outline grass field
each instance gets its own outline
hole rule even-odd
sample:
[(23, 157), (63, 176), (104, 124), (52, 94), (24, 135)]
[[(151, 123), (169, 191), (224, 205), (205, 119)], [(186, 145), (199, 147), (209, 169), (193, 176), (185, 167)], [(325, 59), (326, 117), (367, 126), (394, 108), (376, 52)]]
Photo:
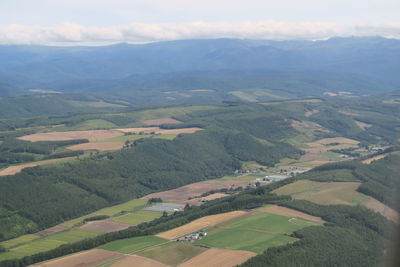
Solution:
[(128, 213), (128, 214), (113, 218), (112, 221), (117, 222), (132, 224), (138, 224), (143, 222), (150, 221), (161, 216), (162, 214), (161, 212), (147, 211), (142, 210), (132, 213)]
[(140, 199), (135, 199), (121, 204), (99, 210), (90, 214), (80, 217), (60, 224), (67, 227), (71, 227), (77, 224), (82, 222), (85, 218), (94, 217), (92, 216), (104, 215), (111, 216), (116, 215), (124, 211), (137, 211), (139, 210), (146, 205), (147, 201), (148, 200)]
[(169, 242), (165, 239), (154, 236), (144, 236), (140, 237), (137, 237), (119, 240), (108, 243), (97, 248), (116, 252), (125, 253), (132, 253), (136, 251), (141, 250), (145, 248), (161, 244), (167, 242)]
[(195, 244), (210, 247), (250, 251), (257, 253), (261, 253), (270, 247), (280, 246), (297, 240), (287, 235), (306, 226), (317, 225), (322, 225), (318, 222), (314, 222), (298, 218), (294, 218), (286, 216), (272, 214), (264, 212), (261, 212), (219, 227), (218, 226), (210, 230), (209, 235), (200, 240), (195, 242)]
[(315, 203), (322, 204), (343, 204), (354, 205), (361, 204), (365, 201), (369, 199), (369, 197), (363, 194), (356, 191), (360, 184), (359, 182), (316, 182), (308, 180), (301, 180), (291, 184), (287, 185), (273, 191), (275, 193), (282, 195), (290, 195), (296, 199), (304, 199)]
[(1, 253), (0, 256), (0, 260), (10, 259), (14, 258), (18, 258), (30, 255), (41, 252), (50, 250), (59, 246), (65, 244), (78, 241), (87, 238), (93, 237), (100, 234), (96, 232), (78, 229), (74, 229), (69, 231), (65, 231), (44, 237), (40, 237), (32, 235), (25, 235), (18, 238), (7, 241), (0, 243), (7, 248), (9, 248), (9, 252)]
[(147, 257), (166, 264), (174, 266), (197, 255), (206, 250), (205, 248), (194, 246), (187, 242), (179, 242), (175, 241), (162, 245), (147, 249), (136, 254), (142, 256)]

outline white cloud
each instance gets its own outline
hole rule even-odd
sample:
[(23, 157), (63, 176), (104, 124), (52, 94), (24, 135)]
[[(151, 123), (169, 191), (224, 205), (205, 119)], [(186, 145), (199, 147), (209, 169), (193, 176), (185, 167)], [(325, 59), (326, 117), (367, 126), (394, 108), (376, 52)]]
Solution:
[(133, 23), (129, 25), (117, 27), (100, 27), (86, 26), (70, 23), (64, 23), (60, 25), (52, 27), (48, 27), (17, 25), (11, 25), (0, 27), (0, 44), (75, 44), (84, 43), (147, 42), (170, 40), (192, 39), (201, 38), (230, 38), (253, 39), (287, 40), (296, 39), (308, 40), (321, 39), (337, 36), (373, 36), (377, 35), (400, 39), (400, 23), (373, 25), (365, 24), (353, 25), (352, 26), (334, 23), (312, 22), (294, 23), (290, 23), (268, 20), (269, 21), (234, 23), (226, 22), (194, 22), (178, 24), (165, 23), (157, 24)]

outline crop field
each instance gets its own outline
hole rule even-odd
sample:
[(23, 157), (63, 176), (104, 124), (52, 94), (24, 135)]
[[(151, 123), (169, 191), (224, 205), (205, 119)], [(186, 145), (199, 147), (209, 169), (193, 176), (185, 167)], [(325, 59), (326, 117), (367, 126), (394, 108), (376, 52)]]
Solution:
[(112, 130), (90, 130), (86, 131), (75, 131), (59, 132), (37, 133), (20, 137), (18, 138), (22, 140), (35, 142), (38, 141), (59, 141), (68, 140), (87, 139), (90, 141), (96, 141), (104, 139), (108, 139), (114, 137), (123, 135), (122, 131)]
[(258, 211), (267, 212), (273, 214), (287, 216), (305, 219), (306, 220), (317, 222), (323, 222), (323, 220), (319, 217), (313, 216), (296, 210), (280, 206), (275, 205), (271, 205), (258, 209)]
[(123, 223), (110, 221), (106, 220), (97, 220), (95, 221), (90, 221), (85, 223), (84, 225), (80, 226), (80, 229), (102, 232), (106, 233), (118, 231), (123, 230), (131, 226), (130, 224)]
[(182, 226), (178, 227), (162, 233), (156, 235), (159, 237), (167, 239), (175, 239), (184, 235), (199, 231), (210, 226), (212, 226), (246, 214), (246, 212), (242, 211), (233, 211), (231, 212), (214, 215), (207, 216), (200, 218)]
[(145, 248), (150, 247), (164, 243), (168, 242), (168, 240), (159, 237), (153, 236), (140, 236), (142, 237), (137, 237), (119, 240), (110, 242), (99, 247), (98, 248), (100, 249), (117, 252), (128, 254), (128, 253), (132, 253)]
[(28, 235), (23, 235), (19, 237), (11, 239), (6, 241), (0, 242), (0, 245), (8, 249), (12, 247), (17, 246), (22, 244), (27, 243), (39, 238), (38, 236), (31, 234), (26, 234)]
[(120, 254), (115, 252), (107, 251), (96, 249), (91, 250), (82, 252), (74, 254), (54, 260), (33, 266), (42, 267), (69, 267), (74, 266), (85, 267), (94, 266), (99, 263), (119, 257), (120, 257)]
[(79, 229), (72, 229), (74, 230), (65, 231), (44, 237), (33, 238), (34, 235), (29, 235), (23, 236), (19, 238), (10, 240), (5, 243), (5, 247), (9, 247), (9, 251), (4, 253), (0, 253), (0, 260), (2, 260), (26, 256), (41, 252), (50, 250), (59, 246), (65, 244), (78, 241), (87, 238), (93, 237), (100, 234), (92, 231), (88, 231)]
[(85, 218), (88, 218), (96, 216), (103, 215), (111, 216), (119, 214), (125, 211), (137, 211), (144, 207), (146, 205), (147, 201), (148, 200), (140, 199), (135, 199), (130, 201), (110, 207), (104, 208), (84, 216), (65, 222), (60, 225), (62, 225), (67, 227), (71, 227), (82, 222)]
[(367, 164), (371, 164), (373, 161), (381, 159), (387, 156), (389, 154), (381, 154), (383, 155), (378, 155), (374, 157), (370, 158), (367, 159), (362, 161), (362, 163)]
[(256, 256), (256, 253), (246, 251), (232, 250), (221, 249), (215, 248), (211, 248), (202, 253), (177, 266), (180, 267), (195, 267), (193, 266), (200, 267), (229, 267), (238, 265), (244, 262), (250, 258)]
[(198, 246), (194, 246), (187, 242), (170, 242), (160, 246), (156, 246), (145, 250), (138, 253), (137, 254), (163, 263), (169, 265), (175, 266), (205, 251), (207, 249)]
[(132, 224), (133, 225), (148, 221), (150, 221), (161, 216), (162, 214), (161, 212), (149, 211), (142, 210), (133, 213), (129, 213), (118, 217), (112, 218), (111, 221), (122, 223)]
[(250, 183), (246, 180), (222, 179), (215, 180), (211, 180), (206, 182), (201, 182), (189, 184), (178, 188), (166, 191), (150, 194), (142, 198), (145, 199), (160, 198), (164, 201), (183, 204), (189, 203), (193, 205), (200, 205), (201, 203), (197, 200), (187, 200), (191, 197), (199, 196), (200, 195), (211, 190), (226, 188), (230, 188), (232, 185), (235, 187), (243, 186), (244, 187)]
[(308, 180), (301, 180), (296, 182), (282, 187), (273, 191), (275, 193), (282, 195), (290, 195), (296, 199), (302, 199), (310, 201), (315, 203), (328, 205), (331, 204), (341, 204), (354, 205), (361, 204), (365, 201), (369, 199), (369, 197), (363, 194), (356, 191), (360, 184), (359, 182), (316, 182)]
[(319, 225), (320, 223), (310, 221), (302, 219), (268, 213), (266, 212), (261, 212), (232, 222), (221, 226), (217, 226), (211, 229), (208, 235), (204, 237), (200, 240), (195, 242), (195, 244), (204, 246), (238, 250), (244, 250), (257, 253), (261, 253), (266, 250), (266, 248), (282, 245), (296, 241), (296, 239), (289, 236), (288, 235), (295, 231), (308, 226), (315, 225)]
[(399, 223), (400, 221), (400, 216), (399, 212), (392, 208), (373, 198), (371, 198), (366, 201), (362, 203), (362, 204), (371, 209), (381, 214), (387, 218), (388, 219), (393, 221), (394, 222)]
[(60, 232), (68, 229), (67, 227), (59, 225), (55, 226), (54, 226), (41, 231), (35, 234), (41, 236), (46, 236), (57, 233), (58, 232)]
[(16, 165), (10, 166), (0, 171), (0, 176), (13, 175), (20, 172), (24, 169), (30, 167), (32, 167), (44, 165), (55, 163), (72, 160), (76, 158), (74, 157), (67, 157), (63, 158), (53, 159), (39, 161), (27, 163)]
[[(107, 266), (116, 267), (130, 267), (134, 266), (141, 267), (167, 267), (170, 265), (166, 265), (157, 261), (144, 257), (136, 255), (129, 255), (118, 261), (113, 264)], [(103, 266), (105, 265), (100, 265)]]

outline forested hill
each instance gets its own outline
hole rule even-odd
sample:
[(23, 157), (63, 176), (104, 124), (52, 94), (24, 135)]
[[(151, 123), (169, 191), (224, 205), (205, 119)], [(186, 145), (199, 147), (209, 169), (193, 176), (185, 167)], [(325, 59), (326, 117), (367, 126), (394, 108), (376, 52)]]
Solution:
[[(109, 92), (128, 95), (138, 91), (142, 94), (149, 91), (162, 92), (176, 91), (183, 92), (195, 89), (205, 89), (225, 92), (246, 89), (266, 89), (278, 96), (290, 95), (295, 96), (321, 95), (325, 91), (351, 91), (357, 94), (373, 93), (398, 89), (399, 78), (396, 71), (400, 66), (400, 41), (376, 37), (368, 38), (335, 38), (324, 41), (287, 41), (283, 42), (227, 39), (205, 40), (192, 40), (165, 42), (135, 45), (131, 44), (122, 44), (100, 47), (58, 47), (36, 46), (0, 46), (0, 81), (25, 90), (32, 89), (43, 89), (70, 92)], [(224, 94), (225, 100), (230, 94)], [(152, 93), (153, 98), (158, 94)]]

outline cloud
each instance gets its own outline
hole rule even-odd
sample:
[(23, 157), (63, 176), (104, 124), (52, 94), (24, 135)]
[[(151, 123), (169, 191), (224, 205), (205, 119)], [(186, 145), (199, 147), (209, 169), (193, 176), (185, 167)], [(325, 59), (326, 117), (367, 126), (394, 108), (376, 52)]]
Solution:
[(315, 22), (289, 23), (269, 20), (267, 21), (235, 23), (227, 22), (194, 22), (178, 24), (164, 23), (157, 24), (133, 23), (125, 26), (113, 27), (101, 27), (85, 26), (67, 22), (53, 27), (49, 27), (18, 25), (11, 25), (0, 27), (0, 44), (73, 44), (92, 43), (90, 44), (103, 43), (129, 42), (138, 43), (171, 40), (217, 38), (263, 39), (274, 40), (306, 40), (325, 39), (330, 37), (361, 36), (374, 36), (378, 35), (393, 38), (400, 39), (400, 23), (373, 25), (366, 24), (352, 25), (346, 25), (334, 23)]

